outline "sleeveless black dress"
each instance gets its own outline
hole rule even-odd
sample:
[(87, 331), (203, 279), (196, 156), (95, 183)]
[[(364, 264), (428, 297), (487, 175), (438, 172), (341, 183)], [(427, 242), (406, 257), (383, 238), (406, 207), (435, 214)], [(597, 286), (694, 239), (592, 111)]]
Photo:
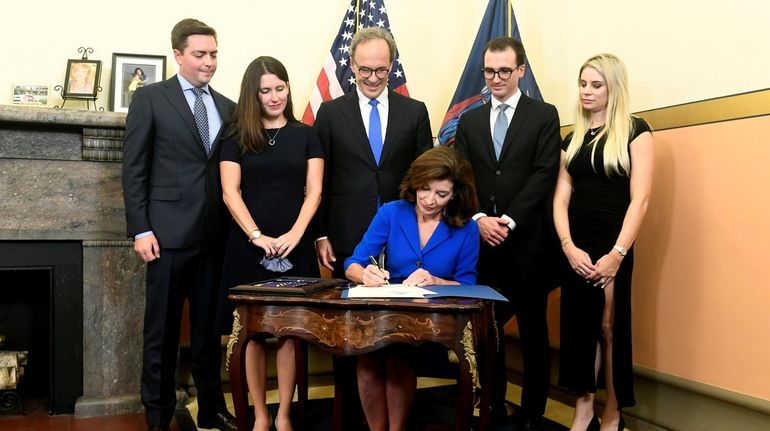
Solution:
[[(605, 143), (604, 138), (597, 142), (593, 167), (591, 163), (591, 146), (584, 145), (568, 167), (573, 183), (573, 192), (570, 199), (568, 213), (571, 237), (575, 245), (589, 254), (593, 263), (609, 252), (615, 244), (630, 202), (630, 177), (614, 175), (606, 176), (603, 165), (603, 150)], [(562, 255), (565, 268), (562, 285), (560, 329), (561, 336), (559, 384), (577, 393), (596, 392), (597, 386), (603, 386), (603, 369), (599, 374), (601, 382), (596, 382), (594, 366), (597, 345), (602, 337), (601, 323), (604, 304), (604, 290), (589, 284), (570, 267), (566, 257)], [(632, 247), (623, 260), (615, 277), (614, 293), (615, 299), (612, 360), (613, 368), (613, 381), (619, 407), (629, 407), (635, 404), (633, 385), (633, 365), (631, 335), (631, 284), (634, 255)], [(641, 134), (651, 130), (644, 120), (634, 117), (629, 143)], [(571, 134), (565, 139), (563, 149), (567, 148), (572, 138)], [(583, 143), (590, 142), (592, 137), (588, 131)]]
[[(232, 161), (241, 164), (241, 192), (242, 198), (252, 217), (265, 236), (277, 237), (289, 231), (297, 219), (304, 201), (308, 159), (325, 157), (321, 143), (315, 131), (306, 125), (290, 123), (280, 129), (268, 129), (269, 136), (275, 136), (275, 145), (266, 147), (262, 152), (241, 154), (237, 137), (223, 141), (219, 161)], [(308, 228), (298, 244), (287, 257), (294, 267), (288, 271), (281, 273), (267, 270), (259, 263), (265, 254), (262, 249), (248, 242), (248, 238), (235, 222), (232, 226), (225, 251), (222, 274), (222, 285), (217, 320), (220, 334), (231, 334), (234, 305), (227, 300), (228, 289), (236, 285), (285, 276), (319, 277), (319, 270), (312, 235)]]

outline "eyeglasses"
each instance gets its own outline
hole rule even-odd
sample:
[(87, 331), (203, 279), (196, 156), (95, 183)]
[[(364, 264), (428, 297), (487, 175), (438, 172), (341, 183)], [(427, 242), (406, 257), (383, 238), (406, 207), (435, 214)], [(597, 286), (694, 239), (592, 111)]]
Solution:
[(490, 80), (494, 79), (496, 74), (501, 80), (505, 80), (509, 79), (514, 71), (520, 68), (520, 66), (516, 66), (514, 69), (508, 68), (502, 68), (498, 70), (495, 70), (491, 68), (485, 68), (481, 70), (485, 79)]
[(387, 77), (390, 71), (388, 67), (382, 67), (375, 69), (370, 69), (372, 68), (358, 66), (358, 64), (353, 61), (358, 68), (358, 74), (363, 78), (370, 78), (373, 72), (377, 78), (382, 79)]

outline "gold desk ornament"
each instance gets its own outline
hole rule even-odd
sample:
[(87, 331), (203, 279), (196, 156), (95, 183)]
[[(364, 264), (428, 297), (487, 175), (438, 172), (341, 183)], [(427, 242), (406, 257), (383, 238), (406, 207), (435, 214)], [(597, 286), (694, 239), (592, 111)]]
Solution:
[(473, 331), (471, 322), (469, 321), (464, 328), (461, 343), (464, 347), (465, 352), (464, 355), (470, 366), (470, 370), (474, 387), (480, 389), (481, 387), (478, 375), (476, 354), (473, 341)]
[(226, 358), (226, 370), (229, 371), (230, 369), (230, 362), (233, 349), (238, 340), (242, 326), (239, 314), (236, 308), (233, 312), (233, 322), (232, 331), (229, 337), (227, 345)]

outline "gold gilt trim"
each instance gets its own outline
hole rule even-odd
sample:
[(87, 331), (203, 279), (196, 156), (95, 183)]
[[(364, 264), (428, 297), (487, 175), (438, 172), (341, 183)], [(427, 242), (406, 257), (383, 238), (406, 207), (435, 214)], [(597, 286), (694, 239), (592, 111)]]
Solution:
[[(634, 114), (644, 119), (652, 126), (653, 130), (662, 130), (734, 120), (749, 118), (766, 115), (770, 115), (770, 89), (763, 89), (750, 92), (697, 101), (639, 112)], [(561, 132), (563, 137), (574, 128), (572, 124), (561, 127)]]
[(226, 369), (229, 373), (230, 367), (230, 361), (234, 346), (238, 341), (239, 336), (242, 326), (239, 314), (236, 308), (233, 312), (233, 322), (232, 331), (229, 337), (227, 345), (226, 356)]
[(474, 348), (472, 323), (469, 321), (464, 328), (461, 343), (464, 347), (464, 355), (466, 360), (468, 361), (473, 384), (475, 388), (480, 389), (481, 387), (478, 375), (476, 353)]

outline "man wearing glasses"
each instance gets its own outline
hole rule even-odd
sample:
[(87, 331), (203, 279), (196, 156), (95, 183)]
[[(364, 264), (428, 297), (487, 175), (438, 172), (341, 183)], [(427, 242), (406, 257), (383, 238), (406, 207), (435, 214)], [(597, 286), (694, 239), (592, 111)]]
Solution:
[[(491, 102), (465, 113), (459, 120), (454, 147), (472, 164), (481, 210), (475, 216), (482, 238), (478, 269), (478, 283), (495, 287), (509, 299), (509, 303), (495, 302), (495, 313), (499, 334), (509, 319), (516, 315), (521, 344), (524, 374), (521, 407), (516, 413), (519, 429), (541, 430), (550, 378), (550, 358), (546, 314), (548, 292), (553, 286), (555, 243), (550, 204), (558, 173), (561, 143), (558, 114), (554, 106), (530, 98), (519, 90), (518, 83), (525, 72), (525, 50), (519, 41), (509, 37), (499, 37), (486, 44), (482, 74), (492, 95)], [(504, 403), (507, 379), (494, 379), (491, 417), (497, 421), (507, 420)], [(506, 376), (505, 346), (499, 346), (494, 376)]]
[[(321, 204), (315, 218), (318, 237), (316, 244), (319, 261), (337, 278), (345, 278), (343, 265), (365, 233), (379, 206), (389, 201), (398, 199), (399, 186), (412, 161), (420, 154), (433, 146), (432, 137), (427, 109), (424, 103), (401, 95), (387, 88), (388, 77), (397, 49), (391, 34), (380, 28), (372, 27), (357, 31), (351, 42), (351, 66), (355, 77), (356, 89), (336, 99), (325, 102), (319, 107), (314, 127), (318, 132), (327, 155)], [(335, 358), (335, 386), (343, 389), (335, 392), (335, 397), (342, 396), (347, 399), (356, 387), (356, 375), (350, 372), (356, 358)], [(361, 384), (361, 398), (364, 403), (385, 399), (384, 394), (380, 393), (378, 384)], [(345, 418), (347, 428), (358, 422), (361, 412), (358, 408)], [(351, 406), (356, 404), (354, 398), (341, 403)]]
[(423, 103), (388, 90), (387, 83), (392, 63), (397, 51), (395, 43), (390, 33), (380, 28), (373, 27), (359, 30), (351, 41), (351, 66), (355, 76), (356, 90), (336, 99), (325, 102), (319, 108), (314, 126), (318, 132), (327, 155), (322, 202), (316, 216), (318, 239), (316, 245), (320, 264), (333, 271), (335, 277), (345, 279), (343, 261), (349, 257), (367, 229), (379, 206), (386, 202), (398, 199), (399, 185), (412, 161), (421, 153), (432, 147), (432, 137), (427, 109)]

